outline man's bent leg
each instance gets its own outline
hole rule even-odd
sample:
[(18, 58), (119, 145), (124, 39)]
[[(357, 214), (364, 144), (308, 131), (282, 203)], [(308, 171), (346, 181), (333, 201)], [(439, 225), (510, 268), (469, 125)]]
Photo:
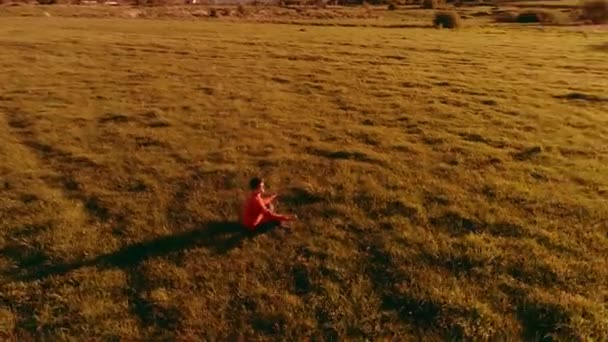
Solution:
[(271, 217), (265, 216), (256, 227), (255, 230), (256, 232), (260, 231), (261, 232), (269, 230), (274, 228), (280, 226), (281, 222)]

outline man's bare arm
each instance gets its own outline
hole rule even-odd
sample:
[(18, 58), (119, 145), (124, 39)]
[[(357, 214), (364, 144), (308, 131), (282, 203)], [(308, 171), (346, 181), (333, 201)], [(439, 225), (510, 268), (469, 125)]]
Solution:
[(276, 199), (278, 195), (277, 194), (274, 194), (270, 195), (270, 196), (263, 199), (265, 205), (270, 204)]

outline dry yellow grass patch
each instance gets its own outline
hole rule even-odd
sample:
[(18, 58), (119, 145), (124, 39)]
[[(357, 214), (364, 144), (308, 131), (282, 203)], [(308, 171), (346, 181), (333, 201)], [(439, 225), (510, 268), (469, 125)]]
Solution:
[[(574, 32), (559, 29), (475, 28), (459, 30), (311, 27), (215, 22), (50, 18), (4, 18), (0, 26), (0, 331), (3, 339), (160, 340), (224, 339), (235, 334), (265, 340), (340, 339), (427, 338), (604, 340), (607, 336), (608, 178), (607, 67), (602, 33), (589, 32), (586, 39)], [(233, 222), (248, 179), (253, 175), (264, 175), (272, 190), (283, 194), (279, 209), (297, 212), (302, 220), (292, 229), (247, 236)]]

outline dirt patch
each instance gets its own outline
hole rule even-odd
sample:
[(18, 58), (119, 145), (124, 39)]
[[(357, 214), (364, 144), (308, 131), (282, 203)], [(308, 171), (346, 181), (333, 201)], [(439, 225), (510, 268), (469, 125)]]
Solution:
[(591, 45), (591, 49), (597, 51), (604, 52), (608, 52), (608, 42), (601, 44)]
[(512, 154), (513, 158), (519, 161), (523, 161), (532, 159), (536, 157), (541, 154), (542, 150), (543, 149), (539, 146), (533, 146), (514, 153)]
[(101, 118), (97, 119), (100, 124), (111, 123), (118, 123), (116, 124), (122, 123), (126, 123), (130, 121), (130, 117), (126, 115), (117, 113), (106, 113), (108, 114), (104, 114)]
[(555, 95), (554, 97), (558, 99), (573, 100), (583, 101), (594, 102), (608, 102), (608, 97), (604, 97), (596, 95), (577, 92), (573, 92), (562, 95)]
[(330, 159), (339, 160), (350, 160), (377, 164), (382, 163), (363, 152), (357, 151), (338, 150), (340, 151), (331, 151), (319, 149), (311, 149), (310, 153)]
[(470, 218), (455, 212), (447, 212), (446, 214), (431, 218), (430, 221), (431, 225), (444, 230), (449, 234), (455, 236), (465, 235), (471, 233), (479, 234), (486, 233), (496, 236), (507, 237), (521, 237), (526, 233), (523, 227), (509, 222), (501, 222), (491, 223), (482, 221), (475, 218)]

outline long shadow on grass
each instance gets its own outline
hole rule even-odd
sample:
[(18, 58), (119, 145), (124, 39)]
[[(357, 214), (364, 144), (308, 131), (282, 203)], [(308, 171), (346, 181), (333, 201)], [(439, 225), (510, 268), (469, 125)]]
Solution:
[[(238, 246), (244, 241), (265, 233), (273, 229), (271, 226), (262, 228), (254, 232), (249, 232), (238, 223), (223, 221), (214, 221), (206, 224), (201, 228), (188, 231), (174, 235), (162, 237), (129, 245), (115, 252), (101, 255), (94, 258), (68, 263), (48, 265), (48, 259), (42, 258), (40, 263), (29, 264), (19, 272), (4, 275), (15, 280), (30, 281), (42, 279), (52, 276), (63, 275), (80, 268), (85, 267), (95, 266), (101, 269), (116, 268), (130, 268), (149, 258), (167, 255), (176, 252), (199, 247), (207, 248), (215, 254), (224, 254)], [(0, 250), (0, 254), (5, 254), (5, 250)]]

